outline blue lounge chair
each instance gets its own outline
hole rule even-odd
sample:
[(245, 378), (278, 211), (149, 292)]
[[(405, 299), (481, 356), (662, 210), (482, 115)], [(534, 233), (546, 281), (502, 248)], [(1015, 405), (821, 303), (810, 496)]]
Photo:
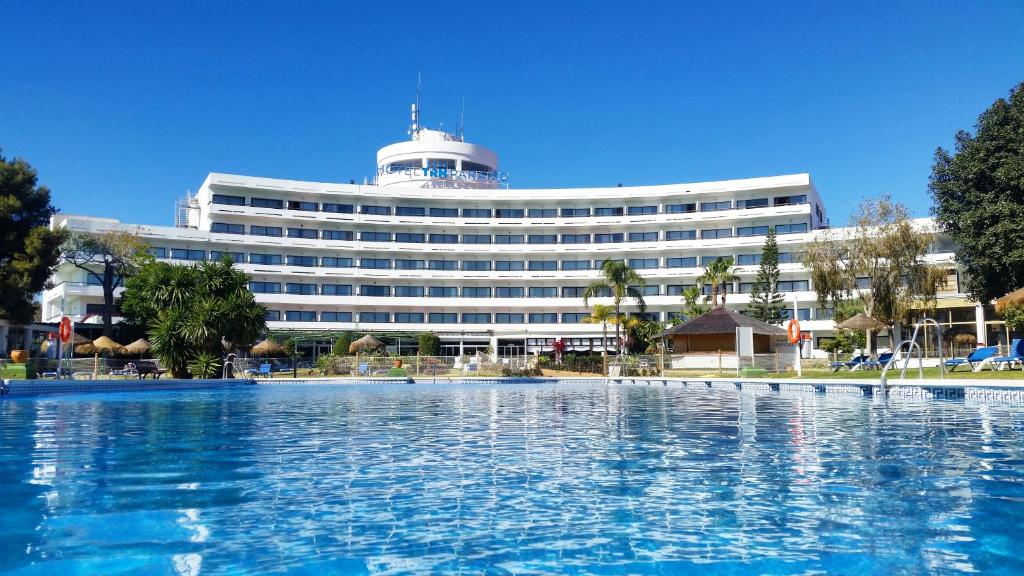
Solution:
[(991, 360), (994, 369), (1001, 369), (1003, 364), (1010, 370), (1015, 363), (1019, 363), (1024, 370), (1024, 340), (1020, 339), (1014, 339), (1010, 345), (1008, 355), (1004, 356), (995, 357)]
[(894, 356), (894, 352), (888, 352), (880, 354), (876, 360), (870, 360), (863, 363), (863, 368), (869, 368), (881, 370), (885, 368), (892, 360)]
[(977, 371), (987, 361), (994, 357), (998, 353), (998, 348), (994, 346), (985, 347), (979, 348), (972, 352), (965, 358), (954, 358), (944, 362), (945, 367), (952, 373), (959, 366), (968, 365), (972, 371)]
[(833, 362), (830, 366), (833, 372), (836, 372), (844, 368), (849, 368), (851, 371), (861, 366), (870, 360), (870, 355), (854, 355), (848, 362)]
[(258, 369), (254, 369), (250, 368), (245, 370), (245, 374), (250, 376), (257, 377), (270, 377), (271, 371), (271, 363), (262, 363)]

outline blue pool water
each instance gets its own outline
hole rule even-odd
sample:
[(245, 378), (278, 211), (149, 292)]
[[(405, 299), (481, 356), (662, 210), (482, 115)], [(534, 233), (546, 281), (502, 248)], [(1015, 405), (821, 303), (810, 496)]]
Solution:
[(873, 401), (869, 399), (573, 384), (526, 385), (318, 386), (274, 385), (213, 390), (81, 395), (0, 399), (0, 571), (18, 574), (379, 574), (434, 573), (543, 574), (550, 573), (651, 574), (1010, 574), (1024, 571), (1024, 409), (940, 401)]

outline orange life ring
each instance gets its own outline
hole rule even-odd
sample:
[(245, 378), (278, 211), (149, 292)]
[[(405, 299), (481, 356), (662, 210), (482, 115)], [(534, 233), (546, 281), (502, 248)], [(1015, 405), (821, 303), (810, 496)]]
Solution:
[(70, 341), (72, 337), (72, 326), (70, 318), (65, 316), (61, 320), (59, 324), (59, 331), (58, 331), (61, 342), (66, 343)]
[(789, 321), (787, 328), (787, 334), (789, 342), (793, 344), (798, 344), (801, 339), (801, 334), (799, 322), (794, 318)]

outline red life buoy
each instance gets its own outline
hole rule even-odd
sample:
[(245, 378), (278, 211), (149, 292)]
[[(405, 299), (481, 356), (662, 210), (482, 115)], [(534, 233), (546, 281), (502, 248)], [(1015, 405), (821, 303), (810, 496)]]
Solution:
[(798, 344), (801, 339), (801, 334), (799, 322), (794, 318), (789, 321), (787, 328), (787, 334), (789, 342), (793, 344)]
[(59, 329), (58, 334), (60, 339), (62, 343), (67, 343), (71, 340), (72, 336), (72, 324), (70, 318), (65, 316), (61, 320), (59, 324)]

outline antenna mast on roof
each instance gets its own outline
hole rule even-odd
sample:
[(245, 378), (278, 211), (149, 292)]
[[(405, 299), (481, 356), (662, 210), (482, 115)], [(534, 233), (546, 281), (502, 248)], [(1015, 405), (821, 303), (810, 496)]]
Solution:
[(464, 125), (465, 103), (465, 99), (463, 96), (462, 101), (462, 105), (461, 109), (459, 122), (458, 127), (458, 139), (460, 142), (464, 142)]
[(414, 139), (420, 128), (419, 120), (420, 104), (421, 73), (418, 73), (417, 80), (416, 98), (415, 102), (412, 106), (411, 115), (411, 124), (409, 129), (409, 133)]

